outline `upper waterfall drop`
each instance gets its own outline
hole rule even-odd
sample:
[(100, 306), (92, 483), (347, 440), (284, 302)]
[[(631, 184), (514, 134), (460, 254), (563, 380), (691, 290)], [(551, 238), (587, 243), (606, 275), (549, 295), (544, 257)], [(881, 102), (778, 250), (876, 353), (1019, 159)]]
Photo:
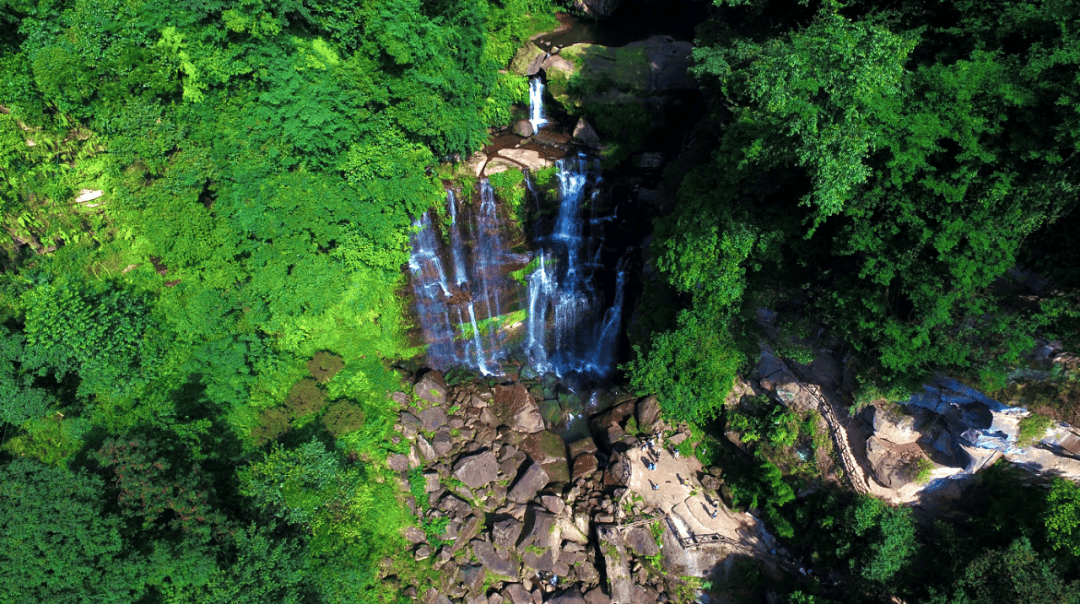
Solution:
[(533, 128), (533, 132), (538, 132), (540, 128), (547, 124), (548, 120), (544, 117), (543, 102), (544, 85), (540, 77), (533, 77), (529, 83), (529, 121)]

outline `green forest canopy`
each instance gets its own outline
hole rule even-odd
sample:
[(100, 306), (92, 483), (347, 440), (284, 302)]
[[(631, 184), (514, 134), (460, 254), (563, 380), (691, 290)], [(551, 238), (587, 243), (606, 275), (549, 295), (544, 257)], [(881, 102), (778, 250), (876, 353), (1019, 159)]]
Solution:
[[(644, 343), (628, 367), (638, 391), (659, 392), (662, 406), (673, 417), (699, 420), (716, 414), (740, 366), (757, 358), (756, 309), (764, 307), (781, 312), (781, 320), (824, 326), (858, 353), (864, 384), (899, 397), (934, 371), (991, 372), (1017, 365), (1034, 344), (1035, 334), (1077, 345), (1076, 203), (1080, 184), (1080, 8), (1074, 2), (827, 2), (734, 2), (700, 27), (693, 68), (712, 111), (695, 132), (695, 143), (666, 174), (679, 199), (671, 212), (656, 221), (655, 263), (665, 277), (671, 295), (680, 297), (668, 325)], [(1032, 303), (1020, 302), (1006, 272), (1020, 262), (1048, 273), (1055, 285)]]
[[(0, 527), (5, 602), (391, 602), (428, 570), (400, 556), (406, 515), (385, 469), (395, 409), (386, 394), (401, 387), (387, 360), (408, 356), (397, 295), (412, 217), (444, 198), (428, 167), (484, 144), (488, 125), (506, 125), (527, 83), (501, 71), (531, 32), (553, 25), (551, 0), (409, 0), (218, 2), (0, 0), (0, 218), (7, 233), (0, 262)], [(989, 5), (975, 2), (728, 2), (700, 27), (694, 67), (710, 111), (686, 153), (665, 174), (679, 192), (674, 210), (656, 222), (655, 264), (679, 303), (627, 367), (636, 389), (657, 392), (669, 418), (699, 420), (715, 416), (738, 371), (755, 353), (754, 312), (763, 305), (830, 328), (859, 352), (868, 385), (905, 385), (936, 369), (996, 369), (1016, 362), (1037, 332), (1077, 344), (1075, 256), (1080, 8), (1068, 1), (1048, 0)], [(1076, 488), (1058, 481), (1050, 494), (1028, 495), (1017, 528), (917, 549), (910, 516), (865, 498), (800, 502), (781, 511), (796, 540), (819, 545), (823, 559), (856, 566), (878, 594), (897, 589), (921, 566), (936, 569), (937, 602), (1006, 601), (1037, 584), (1050, 599), (1078, 592), (1066, 579), (1076, 571)], [(1055, 293), (1023, 306), (1001, 293), (1002, 277), (1019, 261), (1055, 279)], [(773, 492), (792, 494), (777, 472), (763, 472)], [(1008, 515), (991, 508), (985, 519), (1000, 528)], [(944, 563), (926, 560), (934, 551), (956, 554)], [(988, 486), (1003, 501), (1010, 490)]]
[(555, 24), (550, 0), (399, 0), (251, 2), (65, 1), (4, 0), (0, 7), (0, 200), (5, 237), (0, 280), (0, 424), (3, 428), (4, 602), (349, 602), (394, 600), (426, 570), (405, 559), (378, 571), (382, 557), (403, 550), (400, 529), (409, 521), (384, 465), (397, 408), (387, 394), (402, 387), (388, 361), (408, 356), (398, 295), (412, 218), (444, 198), (442, 185), (428, 170), (443, 158), (470, 153), (486, 142), (488, 126), (505, 125), (528, 87), (524, 78), (500, 72), (529, 34)]

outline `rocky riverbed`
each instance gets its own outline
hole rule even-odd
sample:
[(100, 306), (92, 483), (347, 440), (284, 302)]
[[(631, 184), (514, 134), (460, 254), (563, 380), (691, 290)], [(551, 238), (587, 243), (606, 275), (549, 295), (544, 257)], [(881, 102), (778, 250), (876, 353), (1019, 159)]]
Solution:
[[(731, 551), (757, 547), (764, 553), (753, 518), (727, 510), (717, 490), (723, 481), (717, 468), (703, 468), (694, 460), (674, 456), (671, 446), (687, 435), (660, 422), (656, 398), (628, 399), (588, 418), (589, 434), (567, 442), (541, 412), (540, 403), (523, 383), (512, 381), (491, 387), (475, 382), (450, 387), (440, 373), (429, 370), (417, 375), (413, 396), (397, 395), (406, 405), (397, 428), (409, 446), (409, 453), (390, 456), (387, 464), (400, 475), (400, 486), (418, 523), (405, 533), (415, 559), (430, 559), (442, 578), (438, 585), (410, 587), (408, 595), (427, 603), (538, 604), (542, 602), (603, 604), (688, 601), (694, 599), (698, 577), (709, 572)], [(654, 470), (645, 470), (640, 460), (651, 439), (658, 462)], [(648, 479), (662, 483), (664, 488), (652, 489)]]

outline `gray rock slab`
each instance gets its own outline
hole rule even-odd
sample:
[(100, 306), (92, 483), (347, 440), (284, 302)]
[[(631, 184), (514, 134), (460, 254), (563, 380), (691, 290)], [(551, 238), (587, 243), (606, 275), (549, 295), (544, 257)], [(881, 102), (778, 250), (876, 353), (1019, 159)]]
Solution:
[(651, 395), (641, 399), (637, 402), (636, 413), (636, 417), (639, 429), (652, 432), (660, 418), (660, 410), (658, 400), (655, 395)]
[(598, 452), (598, 448), (594, 440), (590, 437), (585, 437), (569, 444), (569, 458), (577, 458), (579, 455), (589, 453), (594, 454)]
[(415, 416), (407, 412), (402, 412), (400, 415), (400, 422), (402, 426), (402, 435), (408, 438), (412, 438), (416, 436), (422, 428), (422, 422)]
[(587, 453), (579, 456), (574, 460), (573, 469), (571, 475), (571, 480), (576, 481), (580, 478), (589, 476), (597, 471), (599, 464), (595, 455)]
[(416, 445), (419, 452), (426, 462), (431, 462), (438, 459), (438, 454), (428, 440), (423, 436), (416, 436)]
[(425, 492), (430, 493), (434, 493), (438, 491), (440, 487), (440, 478), (438, 472), (424, 472), (425, 484)]
[(597, 526), (597, 534), (600, 540), (600, 548), (604, 557), (612, 604), (633, 604), (633, 591), (634, 583), (630, 573), (629, 564), (629, 558), (622, 542), (622, 538), (617, 528), (612, 525)]
[(501, 423), (520, 433), (532, 433), (544, 430), (545, 424), (538, 405), (524, 385), (519, 383), (508, 386), (496, 386), (493, 390), (493, 400), (490, 408)]
[(403, 472), (409, 470), (409, 461), (407, 456), (397, 453), (389, 455), (387, 462), (389, 468), (396, 472)]
[(509, 500), (519, 503), (524, 503), (532, 500), (541, 489), (548, 484), (549, 480), (548, 474), (540, 464), (533, 463), (526, 470), (513, 486), (507, 496)]
[(645, 527), (638, 526), (632, 528), (625, 532), (624, 537), (625, 544), (639, 556), (654, 556), (660, 551), (656, 542), (649, 530)]
[(532, 595), (519, 583), (513, 583), (505, 587), (502, 592), (503, 597), (512, 604), (532, 604)]
[(474, 594), (480, 592), (485, 580), (485, 575), (484, 568), (479, 565), (467, 565), (459, 569), (459, 579), (463, 585), (465, 585), (468, 590)]
[(550, 513), (543, 511), (535, 511), (533, 515), (532, 522), (524, 528), (523, 535), (519, 542), (519, 547), (523, 549), (531, 547), (536, 547), (544, 549), (548, 549), (553, 545), (558, 545), (558, 543), (552, 543), (551, 537), (556, 524), (555, 517)]
[(550, 604), (586, 604), (586, 601), (583, 595), (576, 589), (571, 588), (557, 593), (547, 601)]
[(446, 412), (440, 407), (430, 407), (419, 412), (419, 418), (422, 423), (423, 429), (430, 432), (436, 431), (447, 424), (448, 418)]
[(592, 589), (585, 593), (584, 597), (586, 604), (611, 604), (611, 598), (598, 587)]
[(476, 558), (484, 567), (488, 571), (497, 576), (509, 580), (518, 580), (519, 578), (517, 566), (509, 556), (502, 556), (497, 553), (493, 545), (489, 542), (477, 539), (471, 542), (473, 553)]
[(543, 506), (552, 513), (558, 515), (565, 509), (566, 503), (563, 498), (552, 495), (544, 495), (540, 498)]
[(444, 430), (437, 433), (433, 438), (431, 444), (437, 455), (442, 456), (446, 455), (452, 448), (452, 443), (451, 438), (448, 432)]
[(496, 479), (498, 475), (499, 467), (495, 454), (489, 450), (461, 458), (454, 466), (453, 475), (471, 489), (479, 488), (488, 484)]
[(446, 403), (446, 397), (447, 387), (444, 379), (442, 375), (435, 371), (426, 371), (414, 385), (414, 392), (417, 397), (426, 401), (436, 406), (440, 406)]
[(411, 525), (404, 530), (403, 535), (408, 542), (415, 544), (426, 542), (426, 535), (422, 529)]
[(507, 549), (511, 549), (515, 547), (521, 534), (522, 528), (522, 523), (515, 519), (511, 518), (494, 523), (492, 533), (495, 544), (500, 547)]

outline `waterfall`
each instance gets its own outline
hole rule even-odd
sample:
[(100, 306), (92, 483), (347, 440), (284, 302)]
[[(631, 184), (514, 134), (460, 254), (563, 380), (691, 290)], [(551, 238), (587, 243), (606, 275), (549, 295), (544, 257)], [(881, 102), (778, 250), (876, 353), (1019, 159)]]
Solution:
[(548, 361), (546, 336), (547, 312), (551, 297), (554, 292), (554, 283), (543, 250), (538, 253), (538, 267), (528, 278), (529, 310), (527, 327), (528, 337), (526, 347), (526, 353), (534, 369), (541, 374), (549, 372), (552, 368)]
[[(475, 281), (479, 282), (488, 317), (497, 317), (502, 315), (502, 307), (500, 297), (500, 275), (504, 262), (505, 250), (499, 234), (500, 222), (498, 218), (493, 189), (486, 177), (480, 181), (481, 201), (477, 219), (476, 244), (474, 250), (474, 263)], [(488, 334), (493, 351), (498, 351), (496, 326), (493, 322), (489, 327)]]
[[(558, 206), (554, 213), (539, 212), (532, 230), (536, 247), (526, 253), (518, 240), (512, 252), (505, 243), (517, 236), (506, 233), (494, 191), (487, 179), (482, 179), (473, 202), (458, 200), (453, 191), (446, 191), (447, 221), (434, 221), (430, 211), (416, 220), (409, 266), (420, 328), (428, 347), (428, 364), (443, 371), (455, 365), (467, 365), (486, 375), (501, 375), (510, 358), (524, 360), (540, 374), (552, 373), (560, 377), (604, 378), (616, 368), (630, 255), (624, 254), (612, 271), (605, 267), (604, 229), (615, 220), (604, 207), (597, 185), (600, 181), (599, 161), (580, 155), (557, 162)], [(528, 176), (525, 184), (538, 204), (542, 201)]]
[(483, 346), (481, 342), (480, 332), (476, 318), (474, 304), (471, 300), (468, 305), (468, 309), (473, 337), (473, 341), (475, 353), (476, 366), (483, 375), (492, 375), (492, 370), (488, 367)]
[(460, 286), (468, 281), (463, 258), (463, 239), (461, 233), (461, 228), (457, 216), (457, 201), (452, 189), (447, 189), (447, 196), (448, 206), (451, 218), (451, 248), (454, 271), (455, 285)]
[(415, 231), (411, 235), (413, 250), (409, 263), (417, 306), (417, 313), (424, 339), (429, 344), (428, 353), (433, 363), (444, 365), (460, 364), (463, 360), (455, 345), (454, 329), (450, 319), (448, 304), (450, 292), (438, 252), (438, 241), (433, 229), (429, 214), (425, 213), (420, 219), (414, 222)]
[(543, 99), (544, 85), (540, 77), (533, 77), (529, 83), (529, 102), (530, 116), (529, 121), (533, 128), (534, 132), (538, 132), (540, 128), (547, 124), (547, 120), (544, 118), (543, 105)]
[[(589, 199), (589, 220), (582, 217), (587, 187), (599, 183), (599, 162), (580, 157), (558, 161), (559, 209), (549, 236), (540, 240), (547, 245), (539, 254), (540, 264), (529, 277), (529, 302), (527, 359), (539, 372), (553, 371), (560, 377), (573, 373), (600, 376), (608, 375), (614, 368), (620, 328), (625, 286), (627, 259), (620, 260), (617, 270), (614, 304), (600, 315), (604, 306), (603, 295), (593, 283), (593, 272), (601, 266), (599, 238), (585, 232), (585, 225), (595, 226), (608, 221), (597, 217), (597, 190), (592, 190)], [(551, 259), (556, 259), (557, 270), (548, 265)]]
[(615, 369), (615, 355), (620, 331), (626, 279), (628, 271), (627, 267), (629, 258), (628, 254), (624, 254), (617, 264), (615, 299), (606, 312), (604, 319), (599, 328), (594, 351), (586, 366), (594, 372), (601, 375), (607, 375)]

